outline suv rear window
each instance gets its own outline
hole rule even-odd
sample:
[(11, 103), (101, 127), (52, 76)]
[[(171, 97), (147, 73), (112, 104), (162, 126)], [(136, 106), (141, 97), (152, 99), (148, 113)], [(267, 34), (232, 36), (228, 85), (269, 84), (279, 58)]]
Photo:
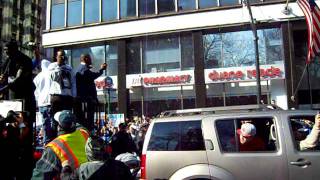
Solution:
[(151, 136), (148, 147), (148, 150), (153, 151), (188, 151), (201, 150), (205, 150), (204, 142), (201, 127), (201, 121), (183, 121), (179, 122), (167, 122), (155, 123), (152, 130)]

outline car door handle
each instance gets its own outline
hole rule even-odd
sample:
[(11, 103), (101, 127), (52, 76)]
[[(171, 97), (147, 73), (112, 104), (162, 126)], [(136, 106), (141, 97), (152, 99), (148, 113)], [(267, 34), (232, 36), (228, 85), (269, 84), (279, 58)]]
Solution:
[(299, 167), (303, 166), (307, 166), (311, 165), (311, 162), (303, 159), (298, 159), (297, 161), (293, 161), (289, 163), (292, 165), (299, 166)]

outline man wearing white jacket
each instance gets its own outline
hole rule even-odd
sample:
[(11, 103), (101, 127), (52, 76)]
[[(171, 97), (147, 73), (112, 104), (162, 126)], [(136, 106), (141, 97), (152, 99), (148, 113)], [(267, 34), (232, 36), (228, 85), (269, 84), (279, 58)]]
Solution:
[(51, 123), (50, 108), (51, 107), (50, 100), (50, 94), (49, 92), (51, 83), (52, 83), (48, 69), (48, 67), (51, 62), (45, 59), (44, 58), (41, 62), (41, 72), (35, 77), (33, 81), (36, 87), (34, 94), (36, 99), (40, 115), (41, 113), (42, 127), (44, 132), (43, 143), (46, 144), (50, 142), (54, 137), (52, 133)]
[[(56, 61), (56, 62), (51, 63), (48, 68), (50, 73), (50, 78), (52, 82), (50, 86), (50, 90), (49, 91), (50, 95), (51, 111), (52, 118), (54, 114), (59, 111), (66, 110), (73, 110), (73, 105), (74, 97), (76, 97), (76, 80), (74, 75), (72, 71), (72, 67), (64, 62), (66, 61), (66, 57), (64, 52), (65, 51), (61, 49), (59, 50), (58, 50), (55, 57)], [(57, 124), (54, 124), (53, 128), (55, 135), (57, 131)], [(52, 122), (56, 122), (54, 121), (52, 120)]]

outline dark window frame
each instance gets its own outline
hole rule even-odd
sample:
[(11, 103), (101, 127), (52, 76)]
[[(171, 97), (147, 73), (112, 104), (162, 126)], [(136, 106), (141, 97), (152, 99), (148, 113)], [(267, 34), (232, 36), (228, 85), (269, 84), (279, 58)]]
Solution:
[[(262, 120), (256, 120), (259, 119), (263, 119), (267, 122), (268, 121), (272, 121), (276, 126), (277, 128), (277, 121), (275, 116), (253, 116), (251, 117), (246, 117), (232, 118), (228, 118), (222, 119), (224, 118), (219, 118), (214, 121), (214, 127), (217, 139), (217, 140), (221, 153), (226, 153), (235, 154), (239, 153), (242, 154), (249, 154), (256, 153), (254, 154), (269, 153), (277, 153), (281, 149), (279, 141), (277, 141), (274, 143), (275, 147), (275, 150), (255, 151), (239, 151), (239, 145), (238, 139), (236, 133), (237, 128), (241, 128), (239, 127), (235, 127), (235, 125), (239, 125), (240, 121), (249, 119), (253, 121), (264, 121)], [(223, 146), (222, 145), (220, 135), (217, 128), (217, 123), (222, 121), (233, 121), (235, 144), (235, 151), (225, 151)], [(278, 134), (279, 134), (278, 130), (276, 127), (276, 132), (277, 138), (279, 138)], [(267, 142), (263, 141), (266, 143), (266, 147), (268, 146)], [(270, 133), (270, 128), (269, 131)]]
[[(182, 121), (162, 122), (156, 122), (153, 127), (152, 130), (147, 149), (147, 151), (206, 151), (205, 142), (203, 134), (202, 125), (202, 121), (200, 120), (192, 120), (188, 121)], [(160, 142), (158, 141), (157, 140), (157, 136), (153, 136), (158, 133), (156, 128), (159, 126), (169, 126), (174, 124), (179, 126), (179, 137), (176, 138), (180, 141), (178, 141), (175, 149), (174, 150), (167, 148), (170, 146), (167, 146), (166, 149), (164, 148), (155, 147), (157, 146), (151, 143), (155, 142)], [(196, 146), (198, 146), (197, 148), (193, 149), (187, 149), (189, 148), (182, 149), (181, 145), (184, 145), (180, 142), (182, 142), (183, 136), (184, 136), (188, 133), (184, 134), (182, 134), (186, 129), (184, 128), (183, 130), (184, 125), (187, 125), (187, 123), (190, 123), (189, 127), (191, 125), (192, 125), (193, 129), (200, 129), (201, 132), (201, 137), (199, 136), (195, 138), (200, 138), (204, 141), (198, 143)], [(179, 144), (179, 148), (177, 149), (176, 149), (178, 146)], [(191, 123), (196, 123), (194, 124)], [(199, 133), (200, 133), (200, 132), (196, 132)]]
[(315, 119), (314, 115), (290, 115), (292, 116), (288, 116), (287, 122), (288, 122), (290, 134), (291, 137), (290, 138), (292, 143), (294, 147), (294, 151), (300, 153), (319, 153), (320, 151), (320, 143), (315, 147), (319, 148), (314, 150), (313, 149), (307, 150), (300, 150), (298, 149), (298, 145), (295, 139), (295, 135), (293, 133), (292, 119), (299, 119), (297, 118), (301, 119), (302, 117), (306, 118), (307, 117), (313, 120), (312, 121), (314, 124), (314, 117)]

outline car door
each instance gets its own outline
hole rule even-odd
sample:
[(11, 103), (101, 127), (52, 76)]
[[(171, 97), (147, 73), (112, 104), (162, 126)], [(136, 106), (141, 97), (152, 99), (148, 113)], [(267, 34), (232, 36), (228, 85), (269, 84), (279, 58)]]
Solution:
[[(320, 149), (319, 145), (315, 148), (302, 150), (300, 149), (298, 143), (305, 138), (301, 133), (308, 133), (312, 127), (304, 124), (307, 120), (313, 121), (315, 116), (315, 112), (303, 115), (299, 114), (283, 115), (285, 132), (286, 132), (285, 136), (290, 138), (286, 138), (288, 162), (289, 172), (289, 176), (291, 180), (299, 180), (303, 179), (314, 180), (320, 180), (320, 173), (319, 169), (320, 165)], [(301, 131), (297, 132), (294, 131)], [(301, 126), (302, 127), (296, 127)], [(319, 144), (319, 140), (318, 143)]]
[[(215, 177), (215, 174), (218, 173), (215, 167), (218, 167), (231, 173), (235, 179), (242, 180), (261, 180), (266, 179), (270, 180), (275, 179), (281, 180), (288, 179), (288, 175), (285, 152), (284, 140), (279, 131), (275, 127), (279, 124), (278, 119), (275, 115), (273, 116), (267, 114), (260, 116), (237, 115), (237, 117), (228, 117), (224, 116), (207, 118), (204, 122), (205, 132), (204, 138), (208, 141), (210, 139), (214, 147), (212, 150), (207, 150), (208, 160), (212, 176)], [(264, 141), (269, 141), (269, 134), (272, 125), (275, 132), (273, 136), (278, 139), (272, 143), (266, 142), (269, 147), (263, 151), (254, 151), (240, 152), (240, 148), (236, 147), (239, 142), (231, 143), (235, 137), (240, 124), (249, 119), (256, 127), (256, 136), (263, 136)], [(265, 124), (266, 129), (262, 130), (262, 129)]]

